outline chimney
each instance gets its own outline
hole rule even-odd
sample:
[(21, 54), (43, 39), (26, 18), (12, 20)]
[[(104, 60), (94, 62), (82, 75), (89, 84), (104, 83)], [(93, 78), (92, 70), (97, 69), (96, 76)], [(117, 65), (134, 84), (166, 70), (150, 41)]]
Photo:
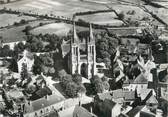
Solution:
[(92, 106), (90, 108), (90, 113), (92, 114), (93, 113)]
[(30, 106), (31, 105), (31, 101), (28, 101), (28, 105)]
[(79, 106), (81, 106), (81, 100), (79, 100)]
[(45, 99), (48, 100), (48, 95), (47, 96), (46, 94)]

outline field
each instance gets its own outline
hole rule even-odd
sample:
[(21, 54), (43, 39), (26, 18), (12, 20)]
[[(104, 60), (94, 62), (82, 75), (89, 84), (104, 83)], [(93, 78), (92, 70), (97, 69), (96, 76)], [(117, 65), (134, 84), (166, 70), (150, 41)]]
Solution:
[(0, 27), (8, 26), (9, 25), (13, 25), (15, 21), (16, 22), (21, 22), (19, 21), (23, 19), (28, 20), (34, 20), (35, 18), (27, 16), (20, 16), (13, 14), (9, 14), (3, 13), (5, 14), (0, 14)]
[[(87, 0), (86, 1), (76, 0), (22, 0), (20, 1), (2, 5), (0, 5), (0, 9), (6, 7), (7, 9), (11, 8), (13, 10), (19, 10), (24, 12), (42, 14), (53, 14), (57, 16), (63, 16), (67, 17), (72, 18), (74, 13), (79, 12), (91, 11), (102, 10), (108, 10), (107, 5), (113, 9), (114, 9), (119, 13), (123, 12), (125, 15), (125, 19), (130, 18), (133, 20), (139, 20), (143, 18), (145, 16), (149, 16), (148, 14), (141, 9), (135, 6), (127, 5), (122, 5), (118, 3), (118, 0), (95, 0), (91, 1)], [(122, 22), (116, 18), (115, 14), (111, 12), (112, 13), (101, 13), (76, 17), (77, 19), (75, 20), (82, 19), (91, 23), (100, 24), (117, 25), (121, 25)], [(55, 24), (51, 24), (45, 25), (41, 27), (35, 28), (32, 32), (33, 34), (46, 33), (52, 33), (60, 35), (64, 35), (67, 34), (72, 27), (71, 25), (63, 23), (59, 24), (53, 23)], [(26, 25), (22, 26), (20, 26), (7, 29), (8, 28), (1, 29), (0, 32), (0, 36), (2, 36), (3, 37), (5, 42), (6, 42), (22, 40), (26, 37), (22, 31), (25, 27)], [(22, 19), (31, 20), (35, 18), (24, 16), (19, 17), (19, 16), (11, 14), (0, 14), (0, 27), (10, 25), (21, 20)], [(164, 13), (160, 15), (160, 17), (168, 21), (168, 16)], [(150, 6), (146, 6), (146, 7), (155, 12), (159, 9), (154, 8)], [(36, 21), (38, 22), (32, 22), (27, 25), (36, 25), (40, 23), (40, 21)], [(124, 1), (137, 3), (140, 1), (138, 0), (126, 0)], [(132, 15), (127, 14), (128, 11), (131, 11), (134, 10), (136, 14)], [(80, 31), (87, 28), (84, 28), (78, 27)], [(144, 4), (142, 1), (140, 4)]]
[(36, 34), (41, 34), (39, 33), (46, 34), (47, 33), (52, 34), (56, 34), (61, 36), (65, 35), (70, 31), (71, 27), (72, 26), (64, 23), (53, 23), (51, 24), (46, 25), (33, 29), (31, 32), (31, 33)]
[(33, 27), (34, 26), (40, 25), (39, 24), (40, 22), (44, 22), (43, 23), (47, 22), (51, 22), (52, 21), (39, 20), (37, 21), (31, 22), (28, 24), (20, 26), (16, 26), (8, 29), (9, 28), (6, 28), (0, 29), (0, 36), (2, 36), (4, 42), (9, 42), (22, 41), (26, 39), (26, 36), (24, 32), (22, 31), (26, 28), (25, 27), (29, 25)]
[(77, 19), (81, 19), (86, 21), (89, 22), (96, 24), (107, 25), (118, 26), (122, 24), (123, 24), (123, 22), (117, 19), (116, 20), (117, 16), (112, 12), (108, 13), (99, 13), (90, 15), (78, 16)]
[[(64, 23), (53, 23), (49, 24), (36, 28), (32, 30), (31, 31), (32, 34), (41, 34), (39, 33), (44, 34), (48, 33), (51, 34), (55, 34), (60, 36), (64, 36), (68, 34), (67, 33), (71, 30), (72, 30), (73, 26), (72, 28), (72, 25)], [(90, 30), (87, 28), (76, 26), (77, 31)]]

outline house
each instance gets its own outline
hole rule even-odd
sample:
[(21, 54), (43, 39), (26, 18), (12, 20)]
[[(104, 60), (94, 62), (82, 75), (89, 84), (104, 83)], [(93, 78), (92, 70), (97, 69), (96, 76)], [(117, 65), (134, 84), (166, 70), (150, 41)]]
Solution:
[(38, 99), (34, 101), (29, 101), (23, 105), (23, 107), (24, 117), (35, 117), (47, 115), (52, 112), (54, 111), (58, 111), (62, 109), (63, 107), (64, 102), (64, 98), (60, 97), (55, 94), (47, 96), (46, 96), (42, 98)]
[(158, 104), (159, 104), (155, 96), (152, 95), (146, 102), (146, 106), (153, 112), (156, 112), (157, 107), (158, 109)]
[(47, 84), (45, 79), (43, 75), (38, 75), (40, 76), (37, 76), (35, 84), (36, 84), (37, 87), (38, 85), (39, 89), (41, 87), (42, 88), (46, 86), (46, 84)]
[(124, 81), (123, 88), (130, 91), (134, 91), (137, 90), (138, 92), (143, 89), (147, 89), (148, 87), (148, 81), (146, 77), (145, 77), (143, 73), (139, 74), (136, 78), (137, 79), (132, 80), (126, 79), (128, 80)]
[(17, 89), (13, 89), (9, 91), (8, 90), (7, 94), (9, 97), (9, 98), (13, 100), (17, 103), (24, 103), (25, 97), (22, 91), (20, 91)]
[(18, 68), (18, 72), (21, 73), (23, 65), (24, 63), (27, 67), (28, 72), (30, 72), (32, 71), (32, 68), (34, 64), (34, 58), (32, 54), (26, 50), (24, 50), (24, 51), (19, 57), (18, 61), (17, 62)]
[(15, 45), (19, 44), (17, 43), (21, 43), (25, 44), (27, 42), (25, 41), (18, 41), (14, 42), (2, 43), (2, 46), (8, 45), (11, 50), (14, 50)]
[[(150, 117), (155, 117), (155, 114), (149, 111), (147, 107), (144, 105), (140, 106), (138, 106), (134, 108), (127, 113), (125, 114), (128, 115), (130, 117), (146, 117), (144, 116), (148, 117), (149, 116)], [(147, 116), (145, 115), (149, 115)]]
[(117, 117), (121, 112), (121, 108), (123, 107), (119, 104), (111, 100), (107, 99), (106, 99), (102, 102), (101, 102), (95, 106), (96, 110), (97, 108), (99, 112), (102, 116), (107, 117)]
[(5, 109), (5, 103), (3, 98), (1, 94), (0, 95), (0, 112)]
[(39, 99), (48, 95), (52, 95), (52, 91), (50, 89), (50, 87), (49, 89), (46, 85), (46, 87), (41, 88), (35, 92), (34, 92), (30, 98), (33, 100), (35, 100)]
[(94, 97), (94, 102), (95, 104), (103, 101), (106, 99), (112, 100), (113, 101), (117, 103), (123, 104), (124, 103), (130, 103), (134, 102), (136, 95), (135, 91), (131, 91), (120, 89), (116, 90), (112, 90), (114, 91), (104, 93), (98, 94)]
[(59, 116), (62, 117), (98, 117), (96, 115), (91, 112), (88, 111), (88, 110), (81, 106), (77, 105), (76, 106), (72, 106), (66, 109), (59, 112)]

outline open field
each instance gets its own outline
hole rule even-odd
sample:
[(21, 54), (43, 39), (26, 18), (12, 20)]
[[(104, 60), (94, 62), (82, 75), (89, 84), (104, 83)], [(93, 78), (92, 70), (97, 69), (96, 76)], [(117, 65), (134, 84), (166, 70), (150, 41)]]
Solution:
[(90, 22), (96, 24), (110, 25), (114, 26), (118, 26), (123, 24), (123, 22), (117, 19), (117, 17), (114, 12), (109, 12), (111, 13), (100, 13), (88, 15), (78, 16), (77, 19), (81, 19), (87, 22)]
[(70, 30), (71, 29), (71, 25), (63, 23), (54, 23), (46, 25), (33, 29), (31, 32), (31, 33), (36, 34), (41, 34), (39, 33), (46, 34), (47, 33), (52, 34), (56, 34), (62, 36), (66, 35)]
[[(72, 30), (73, 26), (69, 24), (63, 23), (52, 23), (50, 24), (49, 24), (36, 28), (32, 30), (31, 29), (31, 33), (36, 35), (37, 34), (41, 34), (39, 33), (44, 34), (48, 33), (51, 34), (55, 34), (60, 36), (64, 36), (68, 34), (67, 33), (71, 30)], [(88, 28), (76, 26), (77, 31), (79, 31), (90, 30)]]
[(47, 22), (52, 22), (50, 21), (43, 20), (39, 20), (37, 21), (31, 22), (25, 25), (20, 26), (16, 26), (8, 29), (9, 28), (6, 28), (0, 29), (0, 36), (2, 36), (4, 42), (9, 42), (22, 41), (26, 39), (26, 36), (24, 32), (22, 31), (26, 28), (25, 27), (29, 25), (33, 27), (39, 25), (40, 22), (46, 23)]
[(16, 22), (20, 22), (20, 20), (24, 19), (24, 20), (28, 21), (26, 20), (34, 20), (35, 18), (34, 17), (24, 16), (19, 16), (14, 14), (10, 14), (4, 13), (2, 14), (0, 14), (0, 27), (8, 26), (9, 25), (13, 25), (15, 21)]

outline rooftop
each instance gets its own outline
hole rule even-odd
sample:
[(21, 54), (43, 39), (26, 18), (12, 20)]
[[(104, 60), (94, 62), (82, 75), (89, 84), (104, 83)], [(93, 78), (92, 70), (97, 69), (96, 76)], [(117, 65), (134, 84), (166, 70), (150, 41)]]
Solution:
[(30, 102), (30, 105), (26, 104), (26, 108), (28, 114), (29, 113), (42, 109), (40, 108), (44, 108), (52, 105), (60, 102), (64, 100), (63, 98), (58, 96), (54, 94), (53, 95), (47, 96), (34, 101)]
[(127, 113), (128, 116), (131, 117), (135, 117), (137, 113), (138, 114), (145, 106), (138, 106), (134, 108)]

